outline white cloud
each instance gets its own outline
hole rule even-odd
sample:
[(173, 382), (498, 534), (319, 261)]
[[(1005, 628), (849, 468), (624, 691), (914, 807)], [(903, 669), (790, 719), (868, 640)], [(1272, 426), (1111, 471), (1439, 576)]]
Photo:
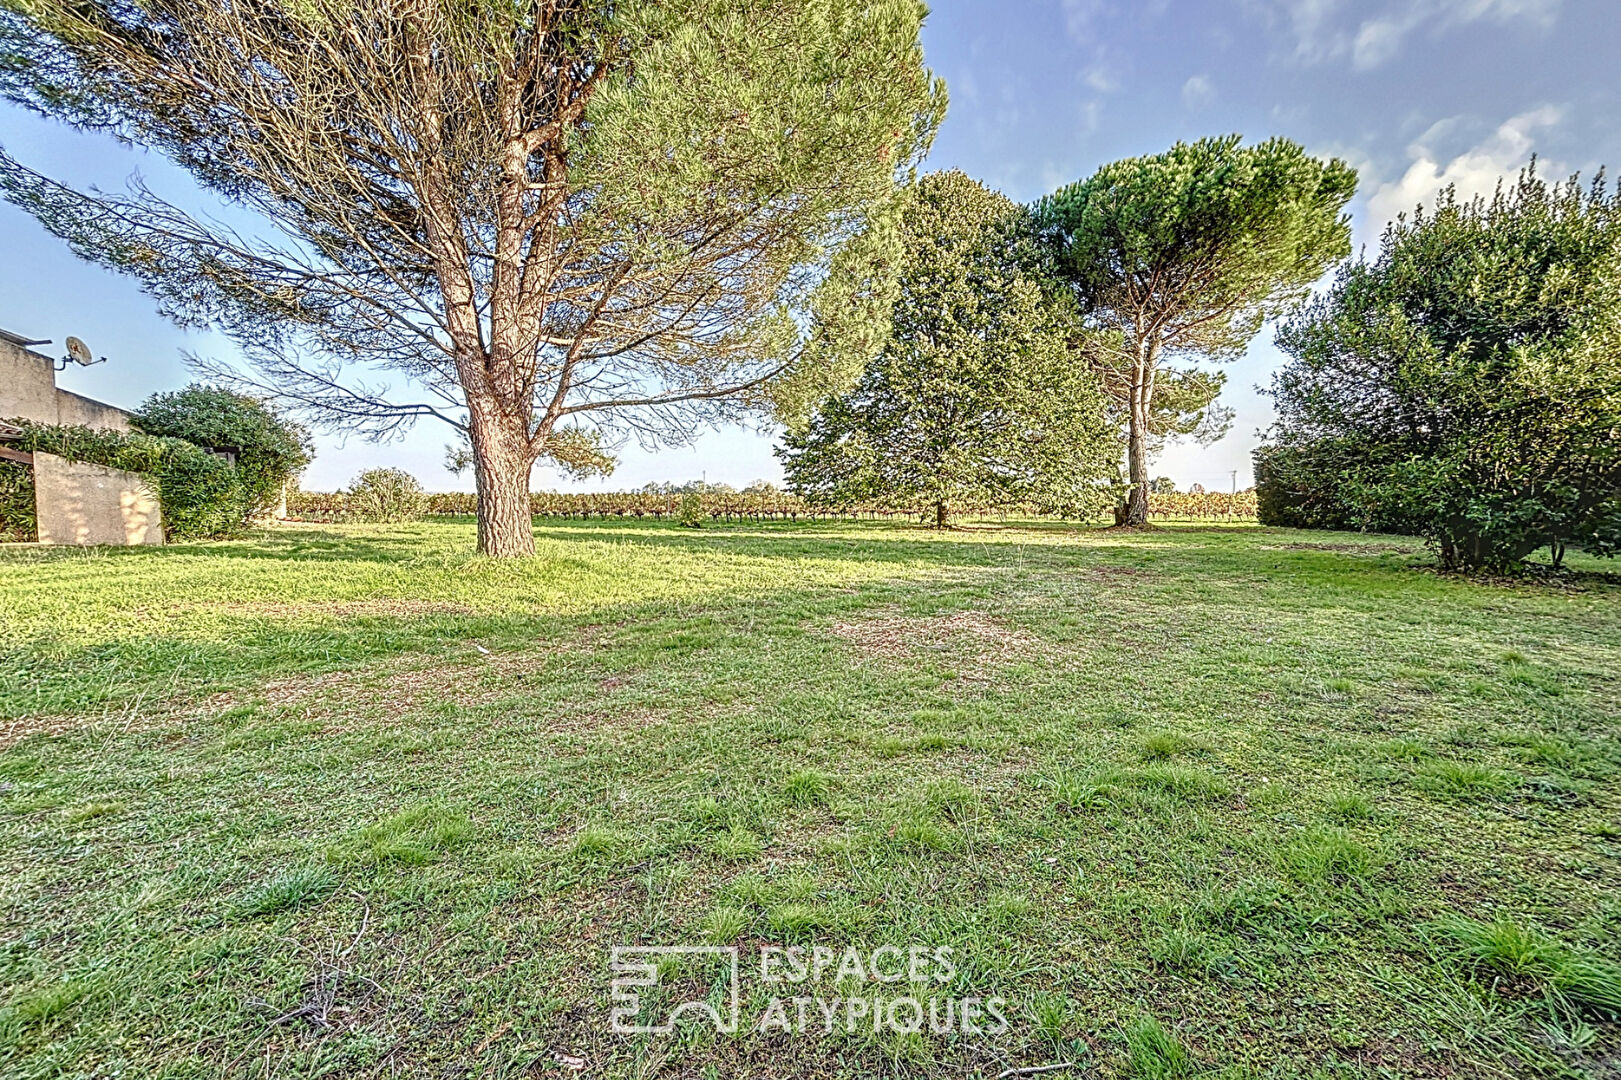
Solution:
[(978, 81), (974, 77), (972, 69), (968, 69), (955, 79), (950, 88), (951, 94), (953, 99), (967, 105), (977, 105), (980, 100), (980, 90)]
[(1380, 185), (1369, 199), (1369, 225), (1375, 235), (1399, 213), (1412, 211), (1416, 205), (1433, 205), (1438, 192), (1452, 184), (1461, 197), (1492, 193), (1500, 181), (1513, 178), (1528, 164), (1540, 132), (1556, 126), (1564, 116), (1561, 107), (1546, 105), (1507, 120), (1479, 144), (1443, 162), (1431, 144), (1457, 126), (1455, 119), (1436, 124), (1408, 148), (1411, 163), (1399, 179)]
[(1341, 0), (1245, 0), (1245, 8), (1262, 19), (1274, 30), (1293, 42), (1293, 59), (1305, 63), (1319, 62), (1343, 53), (1346, 47), (1345, 34), (1335, 24), (1335, 18), (1341, 6)]
[(1096, 100), (1089, 100), (1082, 104), (1079, 114), (1080, 128), (1083, 134), (1090, 134), (1096, 132), (1101, 124), (1102, 108), (1101, 103)]
[(1367, 70), (1381, 65), (1398, 54), (1406, 36), (1418, 25), (1413, 13), (1409, 13), (1399, 18), (1384, 17), (1366, 21), (1357, 31), (1351, 49), (1353, 66), (1359, 70)]
[(1062, 0), (1062, 9), (1066, 31), (1072, 40), (1081, 43), (1091, 43), (1093, 35), (1093, 24), (1109, 10), (1106, 0)]
[(1190, 77), (1184, 84), (1181, 91), (1181, 96), (1184, 106), (1191, 110), (1198, 110), (1211, 103), (1216, 97), (1215, 88), (1207, 76), (1201, 74)]
[(1055, 191), (1060, 187), (1076, 181), (1083, 177), (1078, 176), (1074, 169), (1066, 163), (1048, 161), (1043, 164), (1039, 170), (1039, 187), (1044, 192)]
[(1247, 0), (1248, 6), (1292, 40), (1294, 58), (1306, 64), (1348, 57), (1357, 70), (1372, 70), (1400, 54), (1410, 36), (1421, 31), (1437, 34), (1482, 21), (1502, 25), (1517, 21), (1546, 29), (1557, 20), (1565, 0), (1385, 0), (1382, 11), (1369, 13), (1372, 4), (1339, 0)]
[(1083, 72), (1083, 80), (1088, 87), (1100, 93), (1112, 93), (1120, 88), (1120, 81), (1113, 72), (1101, 62), (1090, 66)]

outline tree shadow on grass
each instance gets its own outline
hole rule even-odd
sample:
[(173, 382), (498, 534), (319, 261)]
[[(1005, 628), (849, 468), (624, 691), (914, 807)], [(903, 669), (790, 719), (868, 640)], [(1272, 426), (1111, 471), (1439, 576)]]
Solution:
[(293, 532), (277, 529), (258, 532), (241, 539), (171, 543), (159, 546), (104, 547), (48, 546), (0, 547), (0, 571), (24, 572), (34, 566), (58, 566), (114, 560), (141, 563), (184, 556), (277, 561), (319, 561), (323, 560), (397, 562), (420, 557), (423, 547), (421, 539), (410, 536), (357, 536), (336, 532)]
[[(535, 530), (536, 538), (564, 542), (594, 541), (704, 553), (731, 553), (776, 560), (845, 560), (893, 563), (902, 567), (923, 564), (970, 567), (995, 565), (1015, 548), (1023, 548), (1028, 560), (1032, 544), (1051, 555), (1054, 566), (1071, 561), (1079, 554), (1112, 554), (1126, 551), (1130, 545), (1091, 548), (1083, 542), (1103, 537), (1102, 528), (1076, 524), (1028, 528), (1022, 523), (984, 529), (938, 530), (925, 526), (875, 522), (716, 523), (696, 530), (652, 522), (571, 522), (538, 523)], [(1081, 545), (1041, 544), (1047, 540), (1083, 540)]]
[[(473, 640), (493, 650), (547, 647), (593, 624), (655, 625), (707, 618), (800, 622), (819, 614), (984, 585), (987, 571), (1037, 572), (1036, 586), (1087, 569), (1151, 568), (1165, 577), (1168, 603), (1182, 583), (1287, 590), (1273, 605), (1289, 612), (1342, 606), (1345, 588), (1411, 591), (1415, 596), (1470, 587), (1330, 550), (1290, 551), (1271, 545), (1302, 533), (1171, 530), (1128, 537), (1082, 526), (1010, 527), (1008, 531), (962, 536), (880, 522), (751, 524), (691, 530), (656, 522), (554, 522), (537, 525), (536, 536), (557, 546), (580, 545), (580, 570), (554, 551), (531, 566), (485, 563), (502, 573), (466, 588), (474, 561), (469, 522), (420, 522), (377, 533), (301, 529), (268, 533), (254, 541), (79, 553), (89, 573), (60, 587), (96, 589), (103, 573), (135, 586), (130, 603), (160, 606), (173, 597), (140, 595), (137, 563), (196, 557), (203, 583), (191, 604), (200, 620), (176, 630), (84, 640), (53, 626), (0, 647), (0, 718), (101, 713), (140, 697), (143, 709), (165, 701), (191, 699), (264, 679), (337, 670), (404, 653), (447, 653)], [(740, 566), (686, 561), (684, 586), (655, 599), (625, 602), (625, 567), (651, 584), (671, 562), (659, 551), (738, 558)], [(386, 569), (375, 592), (331, 589), (332, 571), (306, 574), (311, 565), (391, 567), (405, 562), (420, 579)], [(759, 587), (764, 560), (829, 565), (860, 562), (873, 565), (846, 577), (837, 570), (812, 583), (790, 565), (770, 571), (783, 585)], [(1091, 583), (1151, 605), (1153, 584), (1127, 577), (1093, 577)], [(640, 562), (598, 558), (604, 545), (645, 548), (654, 553)], [(7, 567), (16, 574), (35, 564), (69, 565), (73, 553), (55, 558), (16, 560)], [(232, 580), (252, 581), (246, 600), (230, 592)], [(258, 564), (233, 578), (229, 565), (236, 560)], [(277, 561), (291, 568), (284, 579), (275, 572)], [(603, 589), (598, 600), (588, 591), (592, 581)]]
[[(0, 651), (0, 721), (45, 716), (97, 716), (136, 706), (143, 711), (174, 706), (266, 679), (331, 672), (402, 654), (445, 655), (491, 651), (556, 648), (578, 638), (585, 628), (607, 626), (669, 637), (693, 621), (722, 618), (755, 625), (761, 617), (797, 624), (821, 612), (888, 602), (918, 584), (899, 571), (825, 580), (797, 587), (787, 572), (781, 588), (741, 588), (724, 572), (666, 596), (630, 603), (574, 597), (568, 610), (548, 610), (541, 606), (496, 607), (487, 594), (456, 595), (443, 589), (456, 567), (438, 566), (417, 596), (401, 595), (394, 580), (391, 596), (311, 599), (307, 580), (285, 598), (244, 601), (227, 594), (194, 605), (202, 620), (180, 630), (76, 641), (53, 628), (29, 639), (8, 641)], [(281, 553), (214, 546), (199, 552), (216, 557), (303, 562), (317, 558), (337, 564), (400, 560), (366, 541), (317, 554), (295, 545)], [(969, 568), (982, 560), (946, 562), (940, 564)], [(651, 581), (658, 564), (650, 559), (644, 570)], [(942, 589), (949, 587), (949, 576), (936, 579)]]

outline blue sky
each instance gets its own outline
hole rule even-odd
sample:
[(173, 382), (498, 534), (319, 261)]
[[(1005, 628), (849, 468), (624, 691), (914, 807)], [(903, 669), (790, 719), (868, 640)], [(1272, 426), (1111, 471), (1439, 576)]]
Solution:
[[(1371, 244), (1394, 213), (1430, 199), (1445, 182), (1486, 192), (1538, 154), (1547, 176), (1621, 165), (1621, 109), (1613, 65), (1621, 52), (1621, 0), (939, 0), (924, 31), (928, 62), (948, 83), (952, 105), (927, 167), (959, 168), (1024, 202), (1117, 158), (1154, 152), (1178, 140), (1226, 132), (1294, 137), (1315, 153), (1343, 156), (1361, 171), (1361, 189), (1353, 205), (1357, 244)], [(231, 343), (215, 334), (183, 333), (161, 319), (130, 281), (78, 261), (23, 213), (0, 202), (0, 328), (59, 342), (70, 332), (86, 339), (109, 364), (63, 373), (63, 386), (124, 406), (189, 381), (182, 354), (236, 355)], [(134, 172), (181, 205), (208, 206), (186, 179), (154, 155), (74, 133), (0, 104), (0, 143), (23, 162), (70, 184), (116, 189)], [(630, 444), (614, 477), (580, 486), (537, 470), (535, 488), (624, 489), (655, 480), (709, 479), (737, 484), (779, 477), (769, 434), (734, 428), (707, 434), (691, 447), (647, 453)], [(1280, 362), (1268, 329), (1229, 373), (1224, 402), (1238, 410), (1232, 433), (1212, 447), (1171, 446), (1154, 472), (1210, 487), (1249, 483), (1249, 451), (1270, 419), (1269, 403), (1255, 392)], [(376, 463), (406, 467), (433, 490), (471, 486), (440, 467), (448, 429), (426, 420), (404, 439), (381, 446), (324, 435), (304, 486), (329, 490)]]

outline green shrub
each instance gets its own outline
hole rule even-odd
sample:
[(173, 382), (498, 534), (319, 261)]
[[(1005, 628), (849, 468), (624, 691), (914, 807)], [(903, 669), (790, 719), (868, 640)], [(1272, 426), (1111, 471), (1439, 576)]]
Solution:
[(1311, 441), (1296, 441), (1290, 445), (1262, 445), (1253, 451), (1258, 523), (1263, 525), (1288, 528), (1386, 532), (1407, 534), (1421, 531), (1421, 523), (1407, 520), (1383, 507), (1353, 504), (1349, 498), (1346, 479), (1360, 462), (1355, 446), (1344, 440), (1322, 439)]
[(392, 468), (377, 468), (363, 471), (352, 482), (347, 494), (350, 513), (361, 520), (384, 523), (401, 522), (418, 519), (426, 511), (428, 498), (418, 481), (406, 471)]
[(139, 474), (152, 487), (160, 502), (166, 539), (177, 540), (225, 536), (239, 533), (245, 524), (245, 500), (239, 472), (223, 459), (181, 439), (72, 426), (45, 426), (22, 420), (12, 421), (25, 432), (19, 445), (26, 451), (50, 453), (70, 461), (99, 465)]
[(223, 537), (241, 533), (247, 522), (247, 503), (238, 472), (225, 460), (182, 440), (165, 439), (167, 446), (155, 470), (147, 476), (153, 480), (162, 509), (166, 535), (172, 539)]
[(1551, 547), (1556, 564), (1569, 544), (1603, 556), (1621, 551), (1621, 250), (1621, 195), (1600, 182), (1585, 191), (1574, 181), (1548, 185), (1530, 169), (1488, 201), (1444, 192), (1433, 206), (1393, 223), (1372, 259), (1346, 263), (1330, 290), (1281, 327), (1277, 344), (1291, 358), (1273, 380), (1279, 419), (1257, 461), (1263, 523), (1395, 529), (1425, 536), (1447, 570), (1510, 572), (1537, 548)]
[(28, 466), (17, 462), (0, 460), (0, 542), (15, 541), (31, 541), (37, 539), (37, 517), (34, 499), (32, 471)]
[(148, 398), (132, 417), (137, 428), (146, 434), (182, 439), (204, 448), (228, 449), (234, 452), (244, 501), (245, 520), (275, 510), (283, 489), (310, 461), (313, 452), (305, 429), (279, 417), (258, 400), (223, 389), (194, 384), (178, 392), (156, 394)]
[(704, 516), (702, 496), (695, 492), (689, 492), (682, 495), (680, 501), (678, 509), (678, 523), (684, 527), (697, 528), (702, 526)]

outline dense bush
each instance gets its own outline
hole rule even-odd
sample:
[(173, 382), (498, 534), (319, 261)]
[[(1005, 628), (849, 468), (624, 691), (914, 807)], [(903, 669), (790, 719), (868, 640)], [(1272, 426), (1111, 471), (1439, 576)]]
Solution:
[(1307, 445), (1263, 445), (1254, 451), (1256, 514), (1261, 525), (1308, 529), (1410, 533), (1420, 531), (1420, 524), (1400, 518), (1394, 506), (1353, 503), (1357, 491), (1347, 477), (1353, 475), (1359, 463), (1353, 444), (1326, 438)]
[(407, 472), (392, 468), (376, 468), (361, 472), (352, 482), (348, 492), (348, 513), (358, 519), (373, 522), (400, 522), (420, 518), (427, 508), (428, 497), (417, 480)]
[(1606, 555), (1621, 547), (1621, 196), (1598, 184), (1585, 193), (1575, 182), (1549, 186), (1529, 172), (1493, 199), (1462, 203), (1447, 192), (1433, 213), (1399, 219), (1386, 233), (1376, 260), (1348, 264), (1329, 293), (1280, 331), (1279, 344), (1292, 360), (1277, 376), (1272, 393), (1280, 408), (1262, 481), (1267, 519), (1415, 532), (1431, 540), (1447, 569), (1507, 571), (1539, 547), (1551, 546), (1557, 561), (1567, 543)]
[(678, 520), (680, 524), (687, 527), (696, 528), (702, 526), (705, 515), (702, 496), (695, 492), (688, 492), (680, 496), (678, 508)]
[(45, 426), (22, 420), (10, 421), (25, 432), (19, 446), (24, 451), (50, 453), (68, 460), (100, 465), (142, 475), (160, 501), (166, 538), (173, 540), (226, 536), (239, 533), (244, 525), (244, 495), (238, 472), (227, 462), (182, 439), (73, 426)]
[(305, 429), (281, 418), (257, 400), (223, 389), (194, 384), (180, 391), (153, 395), (131, 416), (138, 430), (151, 435), (179, 438), (205, 448), (234, 450), (244, 501), (245, 520), (274, 511), (279, 502), (284, 485), (311, 461), (312, 449)]
[(32, 541), (37, 539), (37, 517), (33, 491), (32, 469), (22, 463), (0, 460), (0, 542)]
[(1338, 475), (1323, 460), (1299, 447), (1262, 445), (1252, 455), (1257, 497), (1257, 515), (1261, 525), (1289, 528), (1351, 529), (1356, 527), (1338, 497)]

